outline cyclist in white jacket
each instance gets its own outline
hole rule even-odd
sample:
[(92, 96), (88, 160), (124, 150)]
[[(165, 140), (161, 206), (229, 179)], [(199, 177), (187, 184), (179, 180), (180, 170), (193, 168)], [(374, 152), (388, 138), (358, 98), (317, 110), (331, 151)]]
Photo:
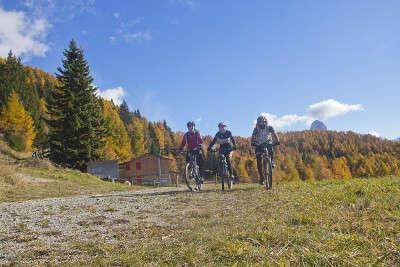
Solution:
[[(259, 174), (260, 179), (260, 183), (262, 183), (262, 166), (260, 150), (262, 149), (261, 145), (269, 141), (274, 141), (272, 142), (279, 145), (279, 139), (273, 127), (268, 125), (268, 121), (266, 117), (262, 115), (260, 115), (257, 120), (257, 124), (253, 131), (251, 139), (251, 145), (255, 147), (255, 149), (257, 160), (257, 166)], [(273, 146), (267, 146), (269, 154), (271, 155), (272, 165), (275, 168), (274, 159), (274, 151)]]

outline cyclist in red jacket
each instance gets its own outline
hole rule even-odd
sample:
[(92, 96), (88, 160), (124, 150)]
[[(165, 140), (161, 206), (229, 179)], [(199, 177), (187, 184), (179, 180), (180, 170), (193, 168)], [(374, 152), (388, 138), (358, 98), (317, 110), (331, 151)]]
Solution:
[[(191, 121), (187, 123), (188, 132), (184, 133), (183, 139), (179, 148), (180, 151), (184, 151), (183, 150), (185, 146), (187, 147), (187, 151), (193, 152), (195, 154), (197, 163), (199, 167), (200, 173), (200, 174), (203, 178), (203, 161), (204, 163), (202, 152), (202, 145), (203, 141), (201, 136), (199, 132), (195, 128), (195, 122)], [(186, 155), (186, 162), (188, 162), (188, 158)]]

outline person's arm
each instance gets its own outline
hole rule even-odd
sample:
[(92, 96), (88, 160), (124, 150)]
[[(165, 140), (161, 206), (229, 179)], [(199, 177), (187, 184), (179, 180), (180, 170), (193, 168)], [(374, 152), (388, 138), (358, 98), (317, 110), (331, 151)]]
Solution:
[(200, 147), (203, 143), (202, 137), (199, 131), (198, 134), (198, 146)]
[(251, 139), (251, 144), (252, 146), (256, 146), (256, 139), (255, 141), (256, 137), (256, 128), (254, 128)]
[(271, 131), (273, 142), (277, 143), (278, 144), (280, 143), (279, 138), (274, 129), (271, 127), (272, 130)]
[(185, 133), (182, 140), (181, 144), (179, 148), (179, 150), (183, 150), (184, 146), (185, 148), (187, 138), (186, 137), (187, 133)]
[(230, 137), (233, 145), (233, 149), (236, 150), (236, 142), (231, 132), (230, 133)]
[(209, 150), (213, 149), (212, 148), (215, 144), (217, 140), (217, 135), (215, 135), (215, 136), (210, 144), (209, 143), (208, 150)]

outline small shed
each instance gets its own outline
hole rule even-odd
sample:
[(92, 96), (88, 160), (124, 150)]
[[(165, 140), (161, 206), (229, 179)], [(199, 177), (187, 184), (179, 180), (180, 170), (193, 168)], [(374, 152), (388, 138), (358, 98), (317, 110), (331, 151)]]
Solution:
[(119, 177), (119, 169), (118, 160), (104, 160), (106, 161), (101, 161), (89, 162), (87, 166), (87, 172), (95, 176), (102, 177), (100, 178), (114, 179), (118, 179)]
[(175, 167), (174, 160), (168, 157), (151, 154), (145, 154), (129, 161), (124, 163), (119, 164), (120, 177), (122, 180), (129, 181), (133, 184), (148, 185), (162, 185), (166, 186), (171, 185), (176, 185), (178, 180), (178, 174)]

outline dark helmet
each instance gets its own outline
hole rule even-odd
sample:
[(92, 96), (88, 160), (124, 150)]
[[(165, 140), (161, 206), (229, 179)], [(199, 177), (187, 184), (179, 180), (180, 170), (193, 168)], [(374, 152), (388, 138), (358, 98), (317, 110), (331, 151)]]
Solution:
[(190, 121), (187, 123), (187, 127), (191, 127), (191, 126), (195, 127), (195, 125), (194, 121)]
[(267, 116), (261, 115), (257, 118), (257, 124), (260, 125), (268, 125), (268, 119), (265, 117)]

